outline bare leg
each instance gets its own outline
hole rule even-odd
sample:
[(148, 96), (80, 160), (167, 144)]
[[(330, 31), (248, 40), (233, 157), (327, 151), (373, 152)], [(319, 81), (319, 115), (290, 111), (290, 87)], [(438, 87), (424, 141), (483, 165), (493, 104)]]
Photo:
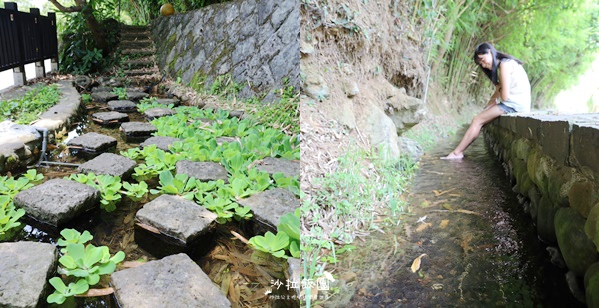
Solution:
[(489, 122), (498, 117), (504, 113), (497, 105), (483, 111), (479, 114), (472, 120), (471, 124), (458, 146), (448, 155), (444, 157), (441, 157), (441, 159), (463, 159), (463, 153), (468, 147), (479, 135), (483, 125)]

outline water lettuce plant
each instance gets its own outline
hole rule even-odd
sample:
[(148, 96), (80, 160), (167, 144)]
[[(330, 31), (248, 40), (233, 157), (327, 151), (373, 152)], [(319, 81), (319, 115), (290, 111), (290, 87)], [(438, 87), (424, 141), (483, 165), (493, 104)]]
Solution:
[(59, 233), (63, 236), (57, 241), (57, 245), (63, 247), (60, 252), (64, 254), (68, 252), (67, 251), (66, 246), (70, 244), (84, 244), (94, 239), (90, 232), (86, 230), (82, 233), (74, 229), (64, 229)]
[(0, 235), (4, 235), (8, 231), (21, 225), (18, 221), (21, 217), (25, 215), (25, 209), (16, 209), (14, 205), (10, 196), (4, 195), (0, 195)]
[[(274, 256), (280, 258), (288, 258), (289, 256), (299, 258), (300, 254), (300, 212), (297, 208), (294, 213), (288, 213), (282, 216), (277, 227), (277, 233), (276, 235), (271, 232), (266, 232), (264, 236), (254, 236), (249, 241), (250, 246), (256, 250), (272, 254)], [(289, 255), (285, 252), (289, 251)]]
[(119, 100), (124, 100), (128, 99), (127, 89), (125, 88), (114, 87), (112, 91), (113, 94), (117, 95)]
[(180, 195), (189, 200), (193, 200), (194, 196), (194, 190), (196, 187), (196, 180), (194, 177), (190, 177), (185, 174), (178, 174), (174, 177), (171, 172), (167, 170), (163, 170), (159, 175), (159, 184), (158, 189), (152, 189), (149, 191), (153, 194), (158, 194), (162, 193)]
[(96, 175), (93, 173), (86, 174), (72, 174), (67, 178), (93, 187), (99, 190), (101, 194), (101, 208), (109, 212), (116, 210), (116, 206), (121, 199), (120, 190), (122, 186), (120, 177), (107, 175)]
[(47, 303), (63, 304), (67, 298), (80, 294), (86, 293), (89, 289), (89, 285), (84, 279), (80, 279), (75, 282), (71, 282), (68, 286), (64, 284), (63, 280), (58, 277), (54, 277), (49, 280), (50, 283), (55, 289), (54, 293), (50, 294), (47, 299)]

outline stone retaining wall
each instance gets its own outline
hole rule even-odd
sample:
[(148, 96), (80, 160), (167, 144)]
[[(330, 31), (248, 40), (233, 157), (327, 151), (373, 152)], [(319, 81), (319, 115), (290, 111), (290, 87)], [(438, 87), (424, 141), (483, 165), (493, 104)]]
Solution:
[(183, 83), (201, 83), (209, 89), (216, 77), (228, 74), (238, 83), (245, 86), (239, 96), (246, 97), (266, 95), (265, 101), (272, 101), (277, 96), (271, 91), (283, 88), (283, 79), (288, 78), (289, 84), (299, 90), (299, 1), (291, 0), (239, 0), (225, 3), (212, 5), (196, 11), (159, 18), (152, 22), (152, 35), (157, 47), (157, 62), (161, 72), (165, 71), (174, 78), (180, 77)]
[[(514, 184), (514, 191), (522, 196), (523, 210), (530, 214), (537, 227), (539, 237), (550, 246), (557, 246), (569, 271), (567, 280), (576, 297), (584, 302), (586, 290), (586, 302), (589, 307), (599, 307), (599, 215), (599, 196), (597, 191), (599, 181), (599, 114), (588, 114), (586, 115), (525, 115), (503, 116), (486, 126), (484, 134), (487, 143), (499, 158)], [(578, 285), (574, 276), (584, 280), (584, 285)]]

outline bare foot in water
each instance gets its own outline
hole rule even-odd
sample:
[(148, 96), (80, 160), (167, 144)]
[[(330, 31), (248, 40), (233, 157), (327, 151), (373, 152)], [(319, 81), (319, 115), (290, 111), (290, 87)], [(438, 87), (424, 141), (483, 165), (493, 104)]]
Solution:
[(440, 157), (440, 159), (447, 160), (459, 160), (463, 159), (464, 155), (463, 154), (457, 155), (453, 152), (448, 155), (444, 157)]

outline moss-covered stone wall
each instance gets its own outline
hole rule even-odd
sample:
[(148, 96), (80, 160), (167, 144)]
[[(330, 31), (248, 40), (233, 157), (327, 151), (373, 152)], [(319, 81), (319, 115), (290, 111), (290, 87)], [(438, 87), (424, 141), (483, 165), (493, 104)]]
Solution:
[(240, 97), (265, 97), (266, 102), (276, 98), (272, 90), (283, 89), (285, 80), (292, 86), (299, 90), (299, 1), (291, 0), (238, 0), (235, 1), (211, 5), (199, 10), (157, 18), (151, 25), (152, 35), (157, 47), (156, 60), (161, 71), (165, 71), (174, 79), (180, 77), (182, 82), (189, 84), (193, 82), (203, 84), (192, 84), (194, 88), (209, 88), (217, 76), (229, 75), (239, 84), (243, 85)]
[[(514, 184), (514, 191), (521, 195), (522, 209), (528, 213), (536, 224), (539, 237), (549, 245), (558, 247), (569, 271), (568, 276), (575, 276), (581, 279), (567, 279), (570, 287), (578, 298), (585, 299), (589, 307), (599, 307), (599, 197), (598, 191), (599, 185), (599, 117), (596, 113), (586, 115), (505, 115), (487, 125), (484, 131), (486, 142), (498, 157)], [(584, 285), (576, 283), (584, 280)]]

